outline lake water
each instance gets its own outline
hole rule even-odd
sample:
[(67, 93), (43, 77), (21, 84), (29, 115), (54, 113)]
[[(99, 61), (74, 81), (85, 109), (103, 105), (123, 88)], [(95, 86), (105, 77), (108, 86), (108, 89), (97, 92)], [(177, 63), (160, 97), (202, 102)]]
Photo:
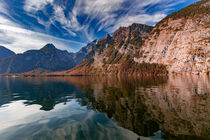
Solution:
[(171, 140), (192, 140), (190, 139), (201, 140), (210, 139), (210, 77), (194, 76), (146, 77), (139, 78), (125, 77), (111, 77), (58, 77), (34, 78), (0, 77), (0, 140), (95, 140), (158, 140), (162, 139)]

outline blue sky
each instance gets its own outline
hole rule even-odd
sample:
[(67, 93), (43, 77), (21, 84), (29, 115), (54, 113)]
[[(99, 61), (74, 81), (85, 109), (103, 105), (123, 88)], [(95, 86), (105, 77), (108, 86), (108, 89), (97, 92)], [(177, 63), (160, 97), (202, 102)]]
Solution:
[(155, 25), (159, 21), (169, 14), (193, 3), (199, 0), (0, 0), (0, 44), (18, 53), (21, 53), (30, 49), (39, 49), (47, 43), (54, 43), (57, 48), (70, 51), (75, 52), (92, 40), (103, 37), (107, 33), (112, 34), (115, 30), (121, 26), (128, 26), (134, 23), (139, 23), (151, 25)]

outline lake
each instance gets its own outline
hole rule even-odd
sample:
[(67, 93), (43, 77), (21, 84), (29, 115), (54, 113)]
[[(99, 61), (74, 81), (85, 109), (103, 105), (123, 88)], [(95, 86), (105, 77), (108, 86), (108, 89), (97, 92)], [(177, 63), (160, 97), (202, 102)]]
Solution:
[(30, 77), (26, 78), (16, 77), (0, 77), (0, 140), (69, 140), (163, 140), (192, 140), (190, 139), (201, 140), (210, 139), (210, 77), (184, 75), (186, 76), (152, 77), (141, 77), (137, 78), (129, 77), (117, 77), (113, 76), (101, 77), (50, 77), (34, 78)]

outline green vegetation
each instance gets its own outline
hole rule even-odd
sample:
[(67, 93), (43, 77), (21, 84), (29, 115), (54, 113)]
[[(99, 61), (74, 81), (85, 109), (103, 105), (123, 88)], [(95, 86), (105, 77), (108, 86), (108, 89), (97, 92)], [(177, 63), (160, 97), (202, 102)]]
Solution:
[(172, 19), (174, 20), (183, 18), (187, 19), (188, 18), (194, 19), (195, 16), (198, 17), (198, 15), (209, 15), (210, 13), (210, 5), (205, 4), (210, 0), (204, 0), (197, 2), (189, 6), (178, 11), (173, 13), (170, 15), (169, 15), (157, 24), (158, 28), (160, 26), (158, 25), (166, 26), (166, 25), (162, 23), (167, 23), (165, 22), (169, 20), (167, 19)]
[(128, 72), (132, 72), (134, 73), (136, 72), (140, 74), (148, 74), (155, 75), (162, 74), (166, 74), (168, 73), (167, 69), (165, 65), (161, 64), (151, 63), (153, 64), (145, 63), (140, 63), (130, 62), (132, 63), (128, 63), (124, 65), (123, 66), (123, 70)]
[[(210, 0), (204, 0), (197, 2), (189, 6), (171, 14), (172, 15), (169, 15), (158, 23), (155, 27), (151, 34), (155, 35), (154, 37), (156, 40), (162, 30), (165, 30), (173, 32), (177, 32), (181, 30), (183, 30), (183, 28), (185, 24), (187, 19), (192, 19), (194, 22), (199, 23), (200, 23), (201, 16), (202, 17), (210, 15), (210, 6), (209, 4), (205, 4)], [(176, 25), (178, 27), (174, 28), (168, 25), (168, 23), (169, 19), (174, 20), (182, 19), (181, 23)], [(206, 21), (202, 22), (202, 24), (204, 27), (205, 28), (209, 28), (209, 22), (205, 22)]]
[(190, 18), (188, 17), (192, 18), (196, 16), (197, 15), (203, 14), (201, 15), (208, 14), (209, 16), (210, 12), (210, 6), (208, 5), (202, 6), (210, 0), (203, 0), (201, 1), (200, 1), (187, 7), (182, 9), (178, 11), (173, 13), (174, 14), (169, 15), (168, 18), (177, 19), (184, 18), (182, 17), (186, 18)]

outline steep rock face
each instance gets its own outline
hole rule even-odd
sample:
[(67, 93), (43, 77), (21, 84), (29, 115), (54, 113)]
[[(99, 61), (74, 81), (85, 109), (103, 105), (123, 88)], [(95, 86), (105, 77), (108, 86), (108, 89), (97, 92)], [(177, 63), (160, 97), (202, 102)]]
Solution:
[(155, 26), (149, 37), (145, 43), (142, 50), (140, 50), (139, 56), (134, 58), (134, 61), (140, 63), (144, 62), (149, 63), (159, 63), (167, 65), (169, 72), (173, 72), (178, 73), (182, 72), (199, 73), (209, 73), (210, 69), (210, 8), (210, 0), (203, 0), (187, 7), (183, 9), (168, 16)]
[(166, 69), (161, 65), (157, 65), (153, 64), (149, 65), (143, 64), (138, 64), (133, 61), (134, 56), (138, 53), (142, 45), (149, 35), (149, 34), (153, 27), (145, 25), (139, 24), (132, 24), (131, 26), (127, 27), (122, 27), (117, 30), (112, 36), (108, 35), (108, 34), (95, 45), (90, 53), (88, 53), (84, 61), (71, 70), (64, 72), (61, 74), (78, 75), (89, 74), (87, 75), (103, 74), (112, 73), (117, 74), (125, 72), (133, 73), (146, 71), (146, 69), (148, 69), (153, 73), (158, 73), (160, 72), (155, 69), (161, 70), (160, 69), (166, 73)]
[(39, 50), (31, 50), (27, 51), (22, 54), (18, 54), (6, 59), (4, 59), (1, 61), (0, 62), (0, 73), (22, 73), (31, 71), (36, 72), (40, 71), (40, 70), (44, 72), (53, 71), (58, 71), (70, 69), (76, 65), (73, 58), (73, 53), (68, 53), (67, 51), (63, 51), (56, 48), (55, 47), (53, 44), (48, 44)]
[(12, 56), (16, 54), (12, 51), (2, 46), (0, 46), (0, 60), (6, 58), (7, 58)]
[(95, 40), (93, 41), (85, 46), (86, 47), (81, 48), (78, 52), (75, 53), (73, 57), (75, 61), (76, 64), (78, 64), (83, 61), (83, 60), (87, 54), (91, 51), (92, 51), (93, 46), (97, 44), (96, 43), (99, 41), (97, 40)]

